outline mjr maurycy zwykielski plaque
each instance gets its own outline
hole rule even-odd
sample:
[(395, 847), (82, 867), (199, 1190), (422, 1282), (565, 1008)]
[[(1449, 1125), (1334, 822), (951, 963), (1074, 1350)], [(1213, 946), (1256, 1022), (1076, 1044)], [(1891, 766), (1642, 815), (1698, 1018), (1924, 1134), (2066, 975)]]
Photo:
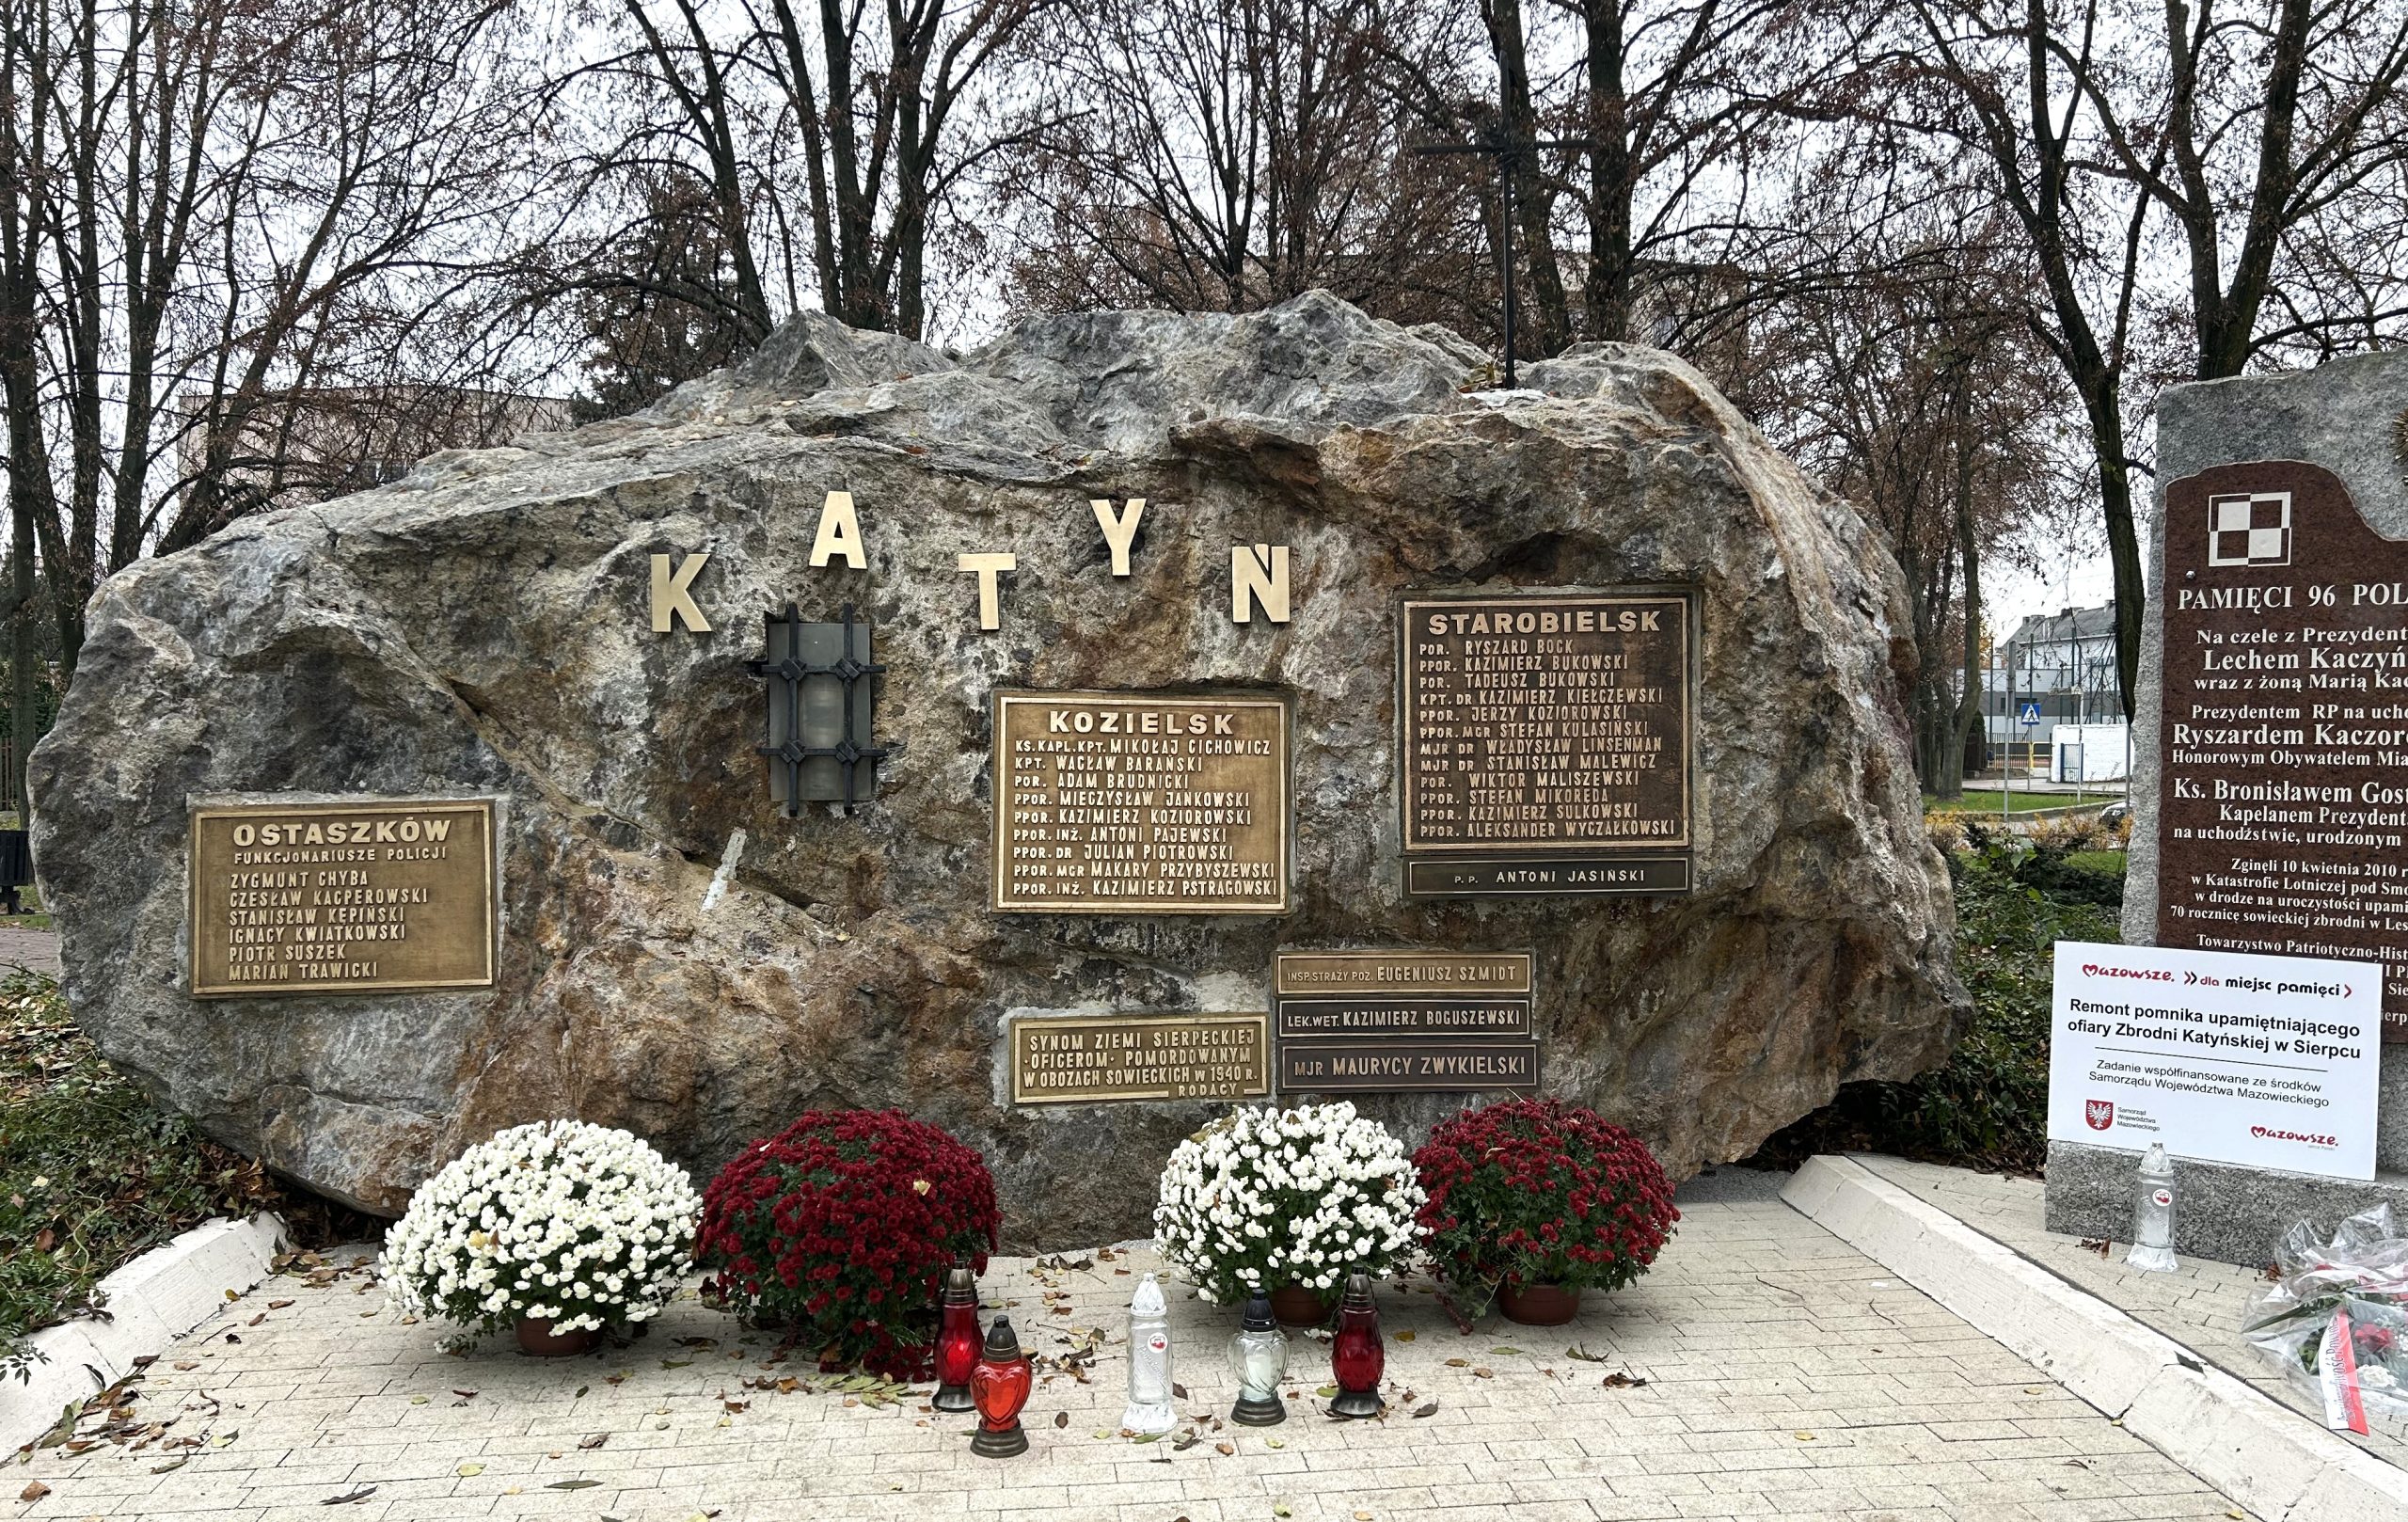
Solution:
[(1010, 1022), (1011, 1100), (1017, 1104), (1255, 1098), (1268, 1096), (1268, 1016), (1260, 1013), (1156, 1013), (1084, 1016), (1022, 1016)]
[(2408, 546), (2383, 538), (2366, 525), (2338, 477), (2304, 462), (2267, 462), (2220, 467), (2169, 484), (2164, 503), (2157, 941), (2167, 946), (2381, 961), (2384, 1039), (2408, 1040)]
[(1539, 1062), (1532, 1024), (1532, 957), (1529, 952), (1481, 953), (1401, 949), (1281, 951), (1275, 956), (1274, 1008), (1281, 1091), (1476, 1090), (1535, 1087)]
[(992, 907), (997, 911), (1101, 913), (1283, 913), (1290, 908), (1289, 708), (1279, 697), (1079, 691), (997, 692), (993, 727), (994, 857)]
[(1685, 893), (1691, 887), (1691, 748), (1696, 628), (1694, 594), (1677, 588), (1406, 597), (1400, 614), (1402, 834), (1406, 893), (1414, 896)]
[(190, 824), (190, 971), (192, 993), (203, 996), (476, 989), (493, 986), (497, 927), (493, 803), (489, 801), (379, 799), (196, 807)]

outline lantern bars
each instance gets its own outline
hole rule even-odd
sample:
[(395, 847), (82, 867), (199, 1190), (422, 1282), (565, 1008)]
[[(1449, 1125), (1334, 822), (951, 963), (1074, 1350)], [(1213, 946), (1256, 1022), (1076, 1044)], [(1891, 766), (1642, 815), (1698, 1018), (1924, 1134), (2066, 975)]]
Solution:
[(884, 666), (870, 659), (870, 626), (855, 621), (853, 604), (845, 603), (841, 624), (805, 623), (791, 601), (783, 612), (765, 615), (765, 657), (746, 663), (748, 673), (768, 682), (766, 743), (757, 748), (768, 763), (770, 796), (787, 817), (797, 816), (805, 801), (839, 802), (847, 812), (875, 793), (876, 764), (889, 750), (872, 742), (873, 689), (863, 680), (884, 673)]

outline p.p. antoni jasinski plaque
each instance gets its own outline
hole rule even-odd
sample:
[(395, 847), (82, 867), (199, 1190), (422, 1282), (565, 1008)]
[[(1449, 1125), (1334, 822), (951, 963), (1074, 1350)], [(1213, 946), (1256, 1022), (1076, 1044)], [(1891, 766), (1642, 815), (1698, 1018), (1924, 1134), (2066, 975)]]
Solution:
[(1118, 913), (1283, 913), (1290, 908), (1289, 709), (1279, 697), (1077, 691), (1009, 691), (995, 695), (993, 758), (994, 819), (992, 907), (999, 912)]
[(1400, 671), (1402, 840), (1407, 895), (1432, 897), (1578, 894), (1680, 894), (1691, 888), (1691, 759), (1697, 634), (1694, 594), (1682, 589), (1409, 596), (1400, 605)]
[(490, 801), (376, 799), (197, 807), (190, 816), (190, 991), (198, 997), (485, 989), (494, 984), (497, 917), (494, 806)]

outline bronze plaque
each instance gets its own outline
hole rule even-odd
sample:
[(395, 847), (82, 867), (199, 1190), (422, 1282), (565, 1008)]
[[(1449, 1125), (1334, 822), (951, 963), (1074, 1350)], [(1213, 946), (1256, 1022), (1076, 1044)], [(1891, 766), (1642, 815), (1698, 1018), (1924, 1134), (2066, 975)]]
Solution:
[(1011, 1092), (1014, 1104), (1257, 1098), (1268, 1095), (1268, 1017), (1261, 1013), (1224, 1014), (1147, 1013), (1088, 1017), (1024, 1016), (1010, 1022)]
[(1537, 1048), (1534, 1042), (1440, 1042), (1422, 1040), (1347, 1041), (1282, 1041), (1280, 1047), (1280, 1086), (1283, 1092), (1463, 1091), (1536, 1088), (1538, 1080)]
[(1695, 595), (1685, 589), (1406, 596), (1400, 616), (1402, 844), (1408, 896), (1687, 893), (1691, 885), (1691, 758), (1696, 660)]
[(2408, 1040), (2408, 545), (2380, 537), (2363, 520), (2338, 477), (2312, 464), (2268, 462), (2215, 468), (2167, 485), (2160, 596), (2164, 597), (2159, 769), (2157, 942), (2163, 945), (2383, 962), (2384, 1040)]
[(493, 987), (497, 920), (493, 803), (489, 801), (377, 799), (198, 807), (191, 812), (190, 860), (190, 988), (196, 996), (254, 995), (480, 989)]
[(1006, 691), (995, 694), (993, 757), (994, 814), (992, 906), (996, 911), (1092, 913), (1285, 913), (1290, 908), (1289, 710), (1279, 697), (1077, 691)]
[(1477, 953), (1403, 949), (1280, 951), (1275, 958), (1274, 987), (1281, 1088), (1285, 1090), (1355, 1092), (1388, 1088), (1432, 1090), (1529, 1087), (1536, 1083), (1536, 1049), (1532, 1038), (1532, 956), (1529, 952)]

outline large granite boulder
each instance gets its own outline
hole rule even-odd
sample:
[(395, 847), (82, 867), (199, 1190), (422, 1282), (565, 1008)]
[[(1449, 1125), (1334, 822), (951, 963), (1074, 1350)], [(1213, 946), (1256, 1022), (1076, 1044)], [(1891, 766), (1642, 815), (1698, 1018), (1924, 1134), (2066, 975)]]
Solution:
[[(741, 368), (689, 386), (646, 414), (498, 450), (436, 455), (390, 487), (243, 521), (194, 549), (131, 566), (99, 591), (72, 692), (30, 765), (41, 888), (62, 928), (67, 996), (111, 1059), (210, 1133), (319, 1191), (388, 1213), (443, 1159), (504, 1124), (565, 1114), (633, 1128), (701, 1171), (808, 1106), (901, 1106), (981, 1148), (998, 1174), (1012, 1245), (1034, 1248), (1144, 1233), (1160, 1160), (1212, 1110), (1193, 1102), (1017, 1110), (1002, 1100), (998, 1033), (1012, 1008), (1260, 1009), (1274, 947), (1350, 943), (1537, 950), (1544, 1082), (1645, 1134), (1676, 1177), (1742, 1154), (1857, 1078), (1901, 1079), (1941, 1061), (1968, 1009), (1952, 970), (1950, 883), (1923, 831), (1899, 695), (1909, 624), (1899, 571), (1858, 513), (1812, 485), (1687, 364), (1652, 349), (1595, 344), (1529, 369), (1528, 392), (1465, 394), (1481, 357), (1448, 333), (1402, 329), (1316, 294), (1244, 318), (1120, 313), (1038, 320), (966, 358), (802, 317)], [(1404, 589), (1689, 582), (1703, 589), (1693, 895), (1676, 899), (1402, 901), (1396, 821), (1395, 596)], [(1295, 912), (1285, 918), (1002, 916), (987, 912), (990, 690), (995, 687), (1145, 689), (1177, 684), (1285, 690), (1295, 701)], [(504, 937), (493, 991), (195, 1000), (184, 991), (187, 801), (285, 792), (499, 796)], [(869, 807), (779, 818), (759, 760), (761, 612), (793, 599), (816, 617), (858, 603), (887, 665), (878, 727), (895, 749)], [(1230, 622), (1228, 546), (1265, 540), (1294, 547), (1293, 621)], [(712, 551), (694, 590), (715, 631), (651, 631), (650, 555)], [(869, 568), (806, 564), (826, 491), (858, 501)], [(1089, 499), (1149, 498), (1131, 579), (1114, 579)], [(960, 552), (1013, 550), (1000, 632), (982, 634)], [(1395, 1096), (1368, 1106), (1418, 1131), (1461, 1099)]]

